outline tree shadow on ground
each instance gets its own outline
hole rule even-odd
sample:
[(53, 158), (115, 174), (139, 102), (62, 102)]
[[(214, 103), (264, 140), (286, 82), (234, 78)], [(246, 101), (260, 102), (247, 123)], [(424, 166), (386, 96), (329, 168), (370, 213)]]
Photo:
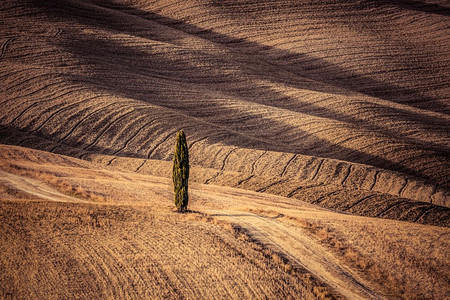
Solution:
[[(89, 72), (76, 72), (64, 74), (68, 80), (94, 86), (110, 93), (150, 103), (185, 114), (190, 117), (189, 122), (195, 122), (199, 118), (208, 121), (205, 125), (217, 128), (208, 132), (225, 130), (224, 136), (207, 138), (209, 141), (251, 148), (316, 155), (347, 160), (350, 153), (352, 161), (363, 163), (370, 161), (372, 165), (395, 170), (421, 177), (427, 176), (405, 166), (372, 154), (351, 149), (315, 137), (314, 145), (320, 145), (320, 148), (300, 149), (301, 141), (291, 143), (286, 140), (272, 140), (273, 136), (265, 136), (263, 130), (259, 139), (252, 137), (252, 129), (239, 129), (239, 121), (218, 118), (218, 112), (225, 116), (234, 116), (240, 112), (223, 106), (220, 102), (206, 101), (202, 104), (196, 103), (194, 99), (209, 93), (208, 86), (226, 96), (242, 98), (247, 101), (336, 120), (395, 137), (399, 142), (406, 142), (445, 160), (449, 150), (435, 145), (426, 145), (418, 140), (402, 138), (388, 128), (367, 125), (352, 117), (293, 99), (269, 89), (245, 90), (241, 82), (244, 75), (271, 80), (299, 89), (305, 88), (319, 92), (346, 95), (361, 92), (395, 102), (399, 95), (426, 102), (435, 100), (422, 97), (416, 90), (404, 89), (358, 75), (338, 65), (304, 54), (287, 51), (236, 38), (152, 13), (116, 4), (111, 4), (112, 9), (80, 2), (62, 1), (50, 4), (46, 1), (38, 1), (33, 4), (60, 20), (70, 20), (80, 26), (91, 26), (100, 30), (109, 30), (119, 33), (126, 33), (143, 38), (168, 43), (177, 43), (177, 37), (163, 34), (157, 30), (164, 28), (179, 36), (188, 34), (228, 49), (240, 59), (251, 59), (247, 64), (226, 60), (221, 54), (189, 49), (199, 59), (210, 59), (225, 70), (236, 65), (240, 68), (238, 77), (191, 64), (186, 60), (151, 54), (143, 48), (124, 44), (119, 40), (107, 40), (98, 35), (85, 35), (80, 32), (77, 38), (69, 40), (61, 38), (54, 42), (76, 57)], [(399, 117), (426, 126), (429, 120), (400, 110)], [(274, 57), (288, 57), (295, 63), (287, 69), (278, 65)], [(448, 127), (448, 120), (435, 118), (436, 134)], [(173, 98), (176, 91), (193, 95), (179, 101)], [(277, 124), (278, 121), (268, 120), (265, 126), (282, 128), (286, 124)], [(171, 86), (171, 94), (161, 89), (161, 85)], [(421, 107), (415, 100), (408, 105)], [(234, 82), (239, 89), (229, 88)], [(390, 90), (388, 94), (382, 96), (383, 90)], [(306, 105), (310, 106), (308, 110), (301, 109)], [(303, 61), (314, 62), (303, 65)], [(247, 119), (255, 116), (243, 115)], [(264, 119), (260, 117), (259, 122), (264, 123)], [(373, 90), (363, 90), (372, 86)], [(321, 69), (320, 74), (313, 70)], [(277, 74), (279, 68), (284, 71)]]

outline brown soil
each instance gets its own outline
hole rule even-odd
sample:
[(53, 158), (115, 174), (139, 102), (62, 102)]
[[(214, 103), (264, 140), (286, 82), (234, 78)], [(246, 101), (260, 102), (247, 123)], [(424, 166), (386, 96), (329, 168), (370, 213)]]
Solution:
[[(2, 227), (0, 264), (2, 268), (0, 298), (216, 298), (444, 298), (449, 296), (448, 239), (450, 223), (450, 55), (449, 6), (446, 1), (290, 1), (185, 1), (63, 0), (59, 1), (5, 0), (0, 6), (0, 207)], [(186, 131), (191, 161), (191, 208), (197, 212), (184, 216), (172, 212), (171, 163), (175, 133), (182, 128)], [(186, 238), (191, 229), (195, 238)], [(196, 257), (191, 261), (181, 253)]]

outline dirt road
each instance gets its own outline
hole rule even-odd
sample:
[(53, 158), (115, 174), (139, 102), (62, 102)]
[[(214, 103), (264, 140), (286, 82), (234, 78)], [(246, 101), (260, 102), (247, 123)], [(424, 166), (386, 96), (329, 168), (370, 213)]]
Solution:
[(6, 172), (0, 170), (0, 184), (4, 185), (11, 189), (17, 190), (18, 192), (25, 193), (32, 196), (46, 200), (60, 202), (88, 202), (82, 199), (63, 194), (39, 181)]
[(291, 226), (279, 220), (278, 217), (266, 217), (251, 213), (241, 213), (236, 211), (216, 210), (207, 211), (217, 218), (231, 222), (240, 226), (248, 230), (251, 236), (274, 250), (286, 256), (293, 262), (308, 270), (333, 288), (348, 299), (385, 299), (377, 294), (356, 273), (342, 265), (336, 257), (310, 237), (298, 227)]

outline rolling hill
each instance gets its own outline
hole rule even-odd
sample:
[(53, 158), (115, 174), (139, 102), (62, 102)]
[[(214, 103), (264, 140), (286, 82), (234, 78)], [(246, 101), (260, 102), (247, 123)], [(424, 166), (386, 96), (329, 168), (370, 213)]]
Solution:
[[(0, 5), (0, 157), (2, 233), (0, 266), (9, 271), (1, 279), (8, 284), (0, 293), (4, 297), (60, 298), (65, 296), (121, 298), (183, 297), (188, 298), (380, 298), (403, 297), (440, 299), (449, 295), (448, 240), (450, 221), (450, 5), (445, 1), (376, 1), (372, 0), (332, 1), (234, 1), (18, 0), (5, 0)], [(175, 135), (181, 128), (186, 132), (190, 152), (193, 211), (192, 216), (177, 216), (171, 209), (171, 164)], [(162, 254), (173, 243), (183, 247)], [(14, 268), (11, 258), (16, 255), (21, 264)], [(181, 257), (183, 252), (195, 258), (190, 262)], [(57, 285), (59, 274), (64, 274), (63, 285)], [(184, 239), (192, 229), (196, 239)], [(414, 253), (414, 247), (419, 247), (423, 253)]]

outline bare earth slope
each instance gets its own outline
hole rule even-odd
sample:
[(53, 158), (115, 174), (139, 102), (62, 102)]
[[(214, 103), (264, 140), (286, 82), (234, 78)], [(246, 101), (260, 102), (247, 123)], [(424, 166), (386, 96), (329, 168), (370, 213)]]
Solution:
[[(152, 219), (154, 214), (136, 207), (153, 197), (161, 203), (171, 198), (169, 183), (174, 134), (183, 127), (189, 143), (194, 198), (199, 201), (198, 241), (206, 241), (210, 229), (234, 249), (253, 248), (248, 268), (262, 262), (274, 281), (264, 291), (254, 276), (246, 288), (232, 278), (221, 291), (219, 281), (206, 282), (220, 292), (219, 297), (274, 297), (318, 297), (327, 288), (347, 298), (364, 297), (445, 297), (449, 289), (444, 256), (449, 257), (443, 238), (450, 226), (450, 8), (448, 1), (302, 0), (240, 1), (106, 0), (3, 0), (0, 5), (0, 143), (47, 151), (37, 152), (0, 146), (4, 167), (0, 174), (3, 216), (19, 239), (32, 240), (27, 234), (47, 235), (56, 242), (65, 221), (61, 219), (53, 233), (50, 223), (60, 212), (67, 221), (92, 211), (100, 214), (113, 208), (120, 216), (130, 215), (130, 222), (108, 218), (121, 233), (95, 229), (89, 245), (103, 236), (134, 235), (126, 226)], [(161, 289), (157, 296), (197, 298), (211, 297), (207, 291), (187, 291), (188, 274), (174, 280), (175, 264), (169, 264), (170, 272), (160, 265), (161, 281), (154, 281), (151, 289)], [(280, 253), (284, 266), (263, 262), (255, 244), (233, 244), (240, 227), (266, 249)], [(141, 298), (156, 296), (143, 291), (125, 296), (114, 290), (103, 293), (111, 283), (105, 282), (93, 292), (96, 296)], [(337, 256), (307, 254), (300, 244), (318, 250), (310, 238), (318, 240)], [(159, 178), (141, 195), (129, 178)], [(156, 228), (167, 228), (179, 221), (164, 204), (163, 216)], [(235, 223), (235, 231), (224, 233), (203, 219)], [(24, 267), (4, 280), (16, 284), (18, 276), (39, 268), (38, 264)], [(414, 253), (413, 247), (431, 243), (438, 245), (430, 252)], [(117, 185), (130, 185), (122, 200), (110, 188)], [(89, 219), (80, 216), (80, 230), (90, 230)], [(155, 257), (152, 263), (168, 263), (175, 252), (166, 257)], [(31, 228), (41, 214), (45, 220), (34, 234)], [(73, 176), (69, 168), (82, 168), (88, 175)], [(35, 173), (48, 163), (51, 176)], [(314, 283), (306, 283), (302, 272), (316, 276)], [(148, 244), (135, 242), (138, 252), (148, 250)], [(301, 272), (278, 272), (295, 264)], [(6, 162), (24, 159), (19, 170)], [(97, 247), (128, 254), (101, 242)], [(55, 286), (54, 298), (61, 298), (63, 286)], [(100, 165), (115, 171), (108, 175), (98, 170)], [(92, 206), (88, 201), (106, 202), (108, 206)], [(69, 238), (61, 243), (84, 247)], [(83, 286), (74, 286), (71, 293), (82, 293)], [(430, 267), (423, 262), (427, 255), (433, 258)], [(112, 269), (92, 276), (108, 277)], [(307, 217), (303, 210), (314, 210), (314, 216)], [(155, 240), (158, 233), (143, 230)], [(301, 280), (298, 291), (289, 287)], [(118, 269), (131, 267), (128, 259)], [(376, 239), (386, 241), (379, 250)], [(142, 278), (142, 271), (128, 273)], [(223, 255), (232, 257), (226, 245)], [(20, 290), (19, 298), (32, 290)], [(281, 209), (277, 201), (290, 204)], [(15, 239), (3, 240), (5, 247)], [(107, 254), (96, 248), (99, 257)], [(111, 176), (119, 180), (108, 184)], [(31, 206), (22, 212), (23, 203)], [(74, 209), (72, 215), (64, 209)]]

